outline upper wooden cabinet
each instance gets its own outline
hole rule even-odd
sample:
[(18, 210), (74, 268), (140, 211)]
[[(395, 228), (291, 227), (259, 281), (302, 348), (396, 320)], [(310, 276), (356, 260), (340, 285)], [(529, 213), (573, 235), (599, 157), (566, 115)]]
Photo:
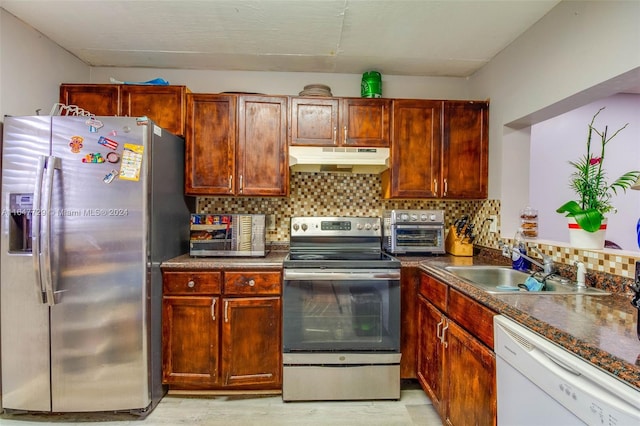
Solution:
[(227, 195), (282, 196), (287, 194), (289, 177), (286, 139), (287, 131), (287, 98), (280, 96), (218, 95), (214, 94), (188, 94), (187, 99), (187, 122), (185, 168), (185, 192), (189, 195)]
[(235, 191), (233, 177), (235, 172), (236, 128), (237, 97), (233, 95), (189, 94), (187, 98), (187, 128), (185, 138), (185, 193), (189, 195), (233, 195)]
[(384, 197), (389, 198), (431, 198), (439, 196), (439, 175), (441, 167), (441, 152), (442, 148), (441, 139), (442, 102), (425, 100), (395, 100), (393, 106), (393, 133), (390, 158), (390, 168), (384, 172), (382, 176)]
[(284, 196), (288, 194), (289, 171), (288, 166), (287, 129), (288, 98), (281, 96), (253, 96), (241, 95), (238, 100), (238, 141), (237, 164), (237, 189), (239, 195), (268, 196)]
[(100, 84), (62, 84), (60, 87), (60, 98), (59, 102), (66, 105), (76, 105), (97, 116), (109, 116), (120, 115), (120, 85)]
[(185, 136), (185, 98), (189, 90), (186, 86), (136, 85), (102, 84), (61, 84), (60, 89), (60, 102), (67, 105), (76, 105), (88, 111), (97, 116), (147, 116), (161, 127), (179, 136)]
[(384, 198), (470, 198), (475, 199), (487, 197), (488, 164), (488, 102), (470, 101), (393, 100), (393, 134), (391, 148), (391, 167), (382, 174), (383, 194)]
[(290, 114), (291, 138), (290, 145), (325, 146), (350, 146), (389, 147), (390, 138), (391, 108), (392, 103), (391, 99), (302, 97), (292, 97), (291, 102)]
[(443, 198), (486, 198), (488, 194), (488, 103), (473, 101), (445, 101), (443, 111), (443, 143), (442, 158)]

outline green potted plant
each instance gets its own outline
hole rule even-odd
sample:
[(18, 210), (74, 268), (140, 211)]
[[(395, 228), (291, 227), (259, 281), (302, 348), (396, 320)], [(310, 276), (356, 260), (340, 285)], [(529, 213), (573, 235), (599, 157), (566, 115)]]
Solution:
[[(598, 232), (606, 221), (605, 214), (616, 211), (611, 202), (611, 198), (619, 190), (626, 192), (627, 188), (634, 184), (640, 175), (640, 171), (630, 171), (625, 173), (613, 182), (608, 184), (606, 173), (603, 166), (607, 144), (619, 133), (628, 126), (628, 123), (609, 136), (607, 126), (605, 126), (604, 131), (600, 131), (593, 126), (596, 118), (605, 107), (599, 109), (593, 117), (588, 127), (587, 148), (586, 154), (577, 161), (568, 161), (576, 170), (571, 174), (569, 185), (578, 196), (578, 200), (570, 200), (555, 211), (574, 219), (577, 227), (587, 232), (592, 233)], [(595, 133), (600, 139), (600, 152), (598, 153), (592, 150), (592, 137)], [(570, 231), (573, 225), (569, 223)], [(602, 246), (604, 243), (604, 237), (602, 237)], [(586, 247), (590, 248), (603, 248), (601, 247)]]

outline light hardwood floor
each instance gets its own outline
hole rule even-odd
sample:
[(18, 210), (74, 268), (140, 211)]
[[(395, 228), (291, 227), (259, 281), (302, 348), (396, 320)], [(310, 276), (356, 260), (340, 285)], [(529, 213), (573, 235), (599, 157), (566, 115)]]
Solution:
[(418, 388), (402, 389), (400, 401), (351, 401), (329, 402), (283, 402), (280, 396), (219, 396), (215, 397), (167, 395), (144, 420), (123, 414), (73, 415), (0, 414), (0, 425), (23, 426), (33, 426), (47, 424), (61, 425), (83, 423), (93, 426), (154, 426), (183, 425), (267, 426), (286, 425), (377, 426), (403, 426), (407, 425), (438, 426), (442, 424), (430, 401), (422, 390)]

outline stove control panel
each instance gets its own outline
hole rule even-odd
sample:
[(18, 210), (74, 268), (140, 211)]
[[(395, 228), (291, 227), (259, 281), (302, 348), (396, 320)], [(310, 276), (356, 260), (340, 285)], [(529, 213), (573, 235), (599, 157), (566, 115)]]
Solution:
[(381, 236), (382, 229), (381, 224), (381, 218), (377, 217), (291, 217), (291, 236), (342, 236), (346, 237), (351, 236)]

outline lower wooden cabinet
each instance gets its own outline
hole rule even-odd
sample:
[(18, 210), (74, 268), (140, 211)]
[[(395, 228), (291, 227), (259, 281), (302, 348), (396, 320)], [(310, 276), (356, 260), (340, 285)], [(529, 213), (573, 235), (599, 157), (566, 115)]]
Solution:
[(280, 297), (255, 297), (251, 298), (230, 298), (224, 299), (224, 311), (222, 329), (222, 361), (223, 383), (226, 386), (260, 385), (274, 387), (279, 387), (281, 380), (281, 368), (280, 323), (281, 301)]
[(492, 351), (453, 321), (448, 321), (445, 335), (447, 346), (445, 350), (446, 363), (445, 370), (447, 396), (446, 409), (446, 423), (453, 425), (496, 425), (496, 378), (495, 355)]
[(423, 297), (419, 295), (418, 300), (418, 339), (417, 362), (417, 374), (419, 382), (431, 400), (433, 405), (438, 412), (442, 412), (443, 386), (443, 364), (444, 349), (439, 337), (444, 320), (444, 315)]
[(163, 383), (174, 389), (280, 389), (282, 381), (281, 368), (281, 271), (195, 271), (191, 272), (163, 271), (164, 292), (163, 299)]
[(164, 296), (163, 304), (163, 383), (187, 387), (214, 386), (219, 384), (218, 366), (219, 362), (219, 333), (217, 328), (219, 297), (201, 296)]
[[(418, 335), (417, 370), (418, 380), (438, 411), (444, 423), (455, 426), (474, 425), (496, 425), (497, 420), (495, 355), (493, 349), (492, 327), (484, 327), (477, 336), (473, 330), (479, 329), (477, 324), (491, 324), (491, 319), (495, 313), (477, 302), (425, 273), (421, 271), (418, 301)], [(476, 315), (467, 315), (471, 311)]]

